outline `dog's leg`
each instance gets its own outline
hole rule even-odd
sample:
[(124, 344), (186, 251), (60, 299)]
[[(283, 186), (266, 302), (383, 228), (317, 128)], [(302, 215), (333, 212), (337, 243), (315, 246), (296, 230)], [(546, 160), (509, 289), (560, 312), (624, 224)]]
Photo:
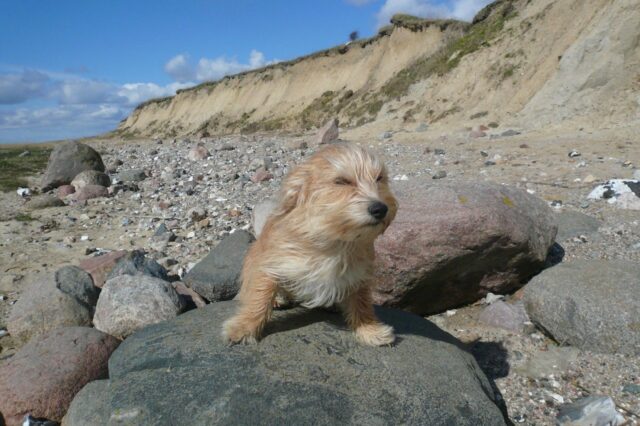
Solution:
[(223, 338), (230, 343), (255, 343), (269, 318), (272, 310), (273, 303), (277, 290), (277, 286), (274, 280), (264, 274), (256, 277), (249, 283), (244, 282), (239, 296), (240, 302), (239, 311), (231, 318), (223, 324)]
[(392, 327), (380, 322), (375, 315), (372, 300), (371, 289), (366, 285), (349, 295), (343, 306), (344, 306), (347, 321), (356, 334), (356, 339), (363, 344), (373, 346), (379, 346), (391, 344), (395, 341), (394, 331)]

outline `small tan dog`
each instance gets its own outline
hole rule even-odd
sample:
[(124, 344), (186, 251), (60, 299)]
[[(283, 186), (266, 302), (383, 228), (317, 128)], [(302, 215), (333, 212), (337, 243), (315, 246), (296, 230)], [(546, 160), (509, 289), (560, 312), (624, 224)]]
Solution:
[(223, 336), (228, 343), (255, 342), (269, 318), (277, 295), (300, 303), (307, 308), (327, 307), (337, 304), (344, 310), (349, 326), (355, 331), (357, 340), (363, 344), (376, 346), (391, 344), (395, 339), (393, 328), (380, 322), (375, 316), (372, 301), (371, 288), (374, 260), (374, 239), (384, 232), (394, 218), (397, 210), (397, 203), (389, 188), (387, 172), (382, 162), (373, 154), (357, 145), (342, 143), (325, 147), (293, 170), (284, 180), (278, 204), (267, 220), (258, 239), (250, 248), (244, 262), (242, 274), (242, 286), (239, 294), (240, 306), (238, 312), (223, 324)]

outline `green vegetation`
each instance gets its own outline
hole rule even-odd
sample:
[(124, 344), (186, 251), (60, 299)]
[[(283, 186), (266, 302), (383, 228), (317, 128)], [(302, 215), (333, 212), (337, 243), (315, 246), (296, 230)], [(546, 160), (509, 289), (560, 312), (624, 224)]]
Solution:
[[(6, 192), (15, 190), (19, 187), (27, 187), (28, 183), (26, 177), (43, 171), (46, 167), (51, 149), (52, 148), (32, 145), (27, 146), (4, 148), (0, 148), (0, 190)], [(30, 154), (22, 157), (19, 154), (29, 150)]]
[(480, 49), (487, 46), (499, 35), (507, 20), (515, 16), (510, 2), (501, 3), (501, 8), (484, 19), (473, 24), (464, 35), (450, 42), (434, 54), (420, 59), (410, 66), (399, 72), (382, 87), (382, 92), (387, 99), (397, 99), (407, 94), (410, 86), (414, 83), (434, 75), (440, 76), (444, 75), (456, 67), (463, 57)]
[(22, 213), (18, 213), (14, 218), (16, 221), (21, 222), (30, 222), (36, 220), (36, 219), (32, 217), (28, 214)]
[(283, 129), (285, 122), (285, 118), (281, 117), (282, 118), (270, 119), (262, 119), (264, 120), (249, 123), (241, 129), (241, 133), (253, 133), (261, 131), (270, 132)]
[[(392, 26), (405, 28), (415, 32), (424, 30), (433, 26), (437, 27), (442, 31), (453, 28), (462, 31), (467, 30), (468, 24), (461, 21), (449, 19), (426, 19), (406, 14), (396, 14), (390, 19)], [(388, 27), (383, 27), (380, 31), (384, 30)]]

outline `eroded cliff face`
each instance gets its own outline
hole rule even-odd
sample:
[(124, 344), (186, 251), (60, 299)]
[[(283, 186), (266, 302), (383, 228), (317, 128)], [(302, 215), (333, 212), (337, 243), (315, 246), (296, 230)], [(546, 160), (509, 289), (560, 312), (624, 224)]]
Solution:
[(472, 24), (449, 21), (430, 21), (404, 16), (395, 17), (391, 26), (383, 29), (377, 36), (287, 62), (248, 72), (181, 91), (174, 97), (147, 102), (136, 109), (115, 131), (121, 136), (159, 137), (191, 135), (201, 136), (239, 132), (302, 130), (318, 126), (331, 117), (338, 117), (344, 126), (360, 126), (373, 121), (388, 121), (398, 125), (425, 122), (437, 126), (462, 126), (474, 123), (472, 117), (482, 116), (484, 120), (515, 123), (523, 127), (563, 125), (589, 126), (622, 125), (640, 118), (640, 6), (636, 0), (499, 0), (480, 12)]

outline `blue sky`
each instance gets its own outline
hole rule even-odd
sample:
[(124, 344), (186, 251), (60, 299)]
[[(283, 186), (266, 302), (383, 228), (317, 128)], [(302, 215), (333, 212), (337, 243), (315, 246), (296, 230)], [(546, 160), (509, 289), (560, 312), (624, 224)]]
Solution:
[(0, 0), (0, 143), (29, 142), (94, 135), (113, 129), (139, 103), (150, 98), (171, 95), (178, 89), (281, 60), (286, 60), (346, 42), (350, 32), (356, 30), (363, 37), (371, 36), (395, 13), (402, 12), (427, 17), (452, 17), (468, 20), (490, 0), (187, 0), (180, 1), (87, 0)]

